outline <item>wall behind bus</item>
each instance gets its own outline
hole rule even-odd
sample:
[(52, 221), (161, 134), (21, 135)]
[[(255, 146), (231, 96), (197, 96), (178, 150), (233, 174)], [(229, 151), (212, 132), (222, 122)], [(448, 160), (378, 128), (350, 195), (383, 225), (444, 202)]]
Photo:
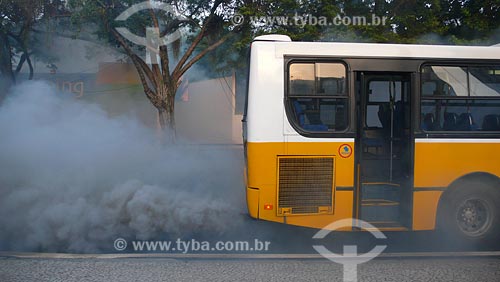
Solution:
[[(189, 83), (189, 79), (185, 79), (186, 85), (177, 93), (175, 109), (176, 127), (179, 138), (188, 143), (207, 144), (242, 144), (241, 114), (235, 114), (235, 92), (236, 86), (234, 76), (223, 77)], [(134, 67), (125, 63), (102, 63), (96, 79), (99, 90), (85, 96), (85, 99), (99, 104), (111, 115), (132, 114), (147, 126), (158, 128), (157, 111), (145, 97)]]

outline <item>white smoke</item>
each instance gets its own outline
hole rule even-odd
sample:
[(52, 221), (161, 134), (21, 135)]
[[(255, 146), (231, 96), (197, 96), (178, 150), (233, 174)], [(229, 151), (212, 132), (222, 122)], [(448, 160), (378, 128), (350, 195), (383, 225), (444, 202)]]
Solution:
[(244, 210), (241, 160), (237, 152), (218, 147), (203, 147), (177, 145), (161, 146), (153, 130), (144, 127), (138, 121), (124, 116), (111, 118), (97, 106), (76, 100), (57, 91), (45, 82), (28, 82), (14, 88), (0, 107), (0, 250), (94, 252), (112, 249), (112, 241), (118, 237), (146, 239), (173, 237), (194, 233), (222, 234), (239, 222), (239, 214)]

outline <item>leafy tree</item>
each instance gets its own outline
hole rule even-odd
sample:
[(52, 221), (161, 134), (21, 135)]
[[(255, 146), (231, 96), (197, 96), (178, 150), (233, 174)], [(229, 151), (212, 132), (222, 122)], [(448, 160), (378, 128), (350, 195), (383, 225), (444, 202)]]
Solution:
[(26, 64), (29, 70), (29, 80), (34, 77), (33, 59), (50, 59), (45, 52), (41, 49), (41, 45), (35, 33), (35, 27), (47, 22), (66, 12), (64, 4), (65, 0), (0, 0), (0, 75), (11, 84), (15, 84), (19, 73)]
[(483, 43), (490, 44), (497, 43), (500, 38), (500, 0), (481, 1), (465, 0), (441, 0), (442, 12), (442, 16), (441, 20), (446, 29), (442, 35), (450, 38), (452, 43), (466, 44), (469, 43)]
[[(182, 82), (183, 76), (192, 66), (207, 54), (225, 42), (236, 30), (230, 29), (229, 16), (238, 3), (234, 1), (219, 0), (207, 1), (196, 0), (149, 2), (148, 8), (132, 14), (124, 23), (115, 20), (121, 13), (136, 4), (143, 2), (134, 0), (70, 0), (69, 4), (73, 12), (72, 20), (82, 28), (90, 26), (99, 38), (122, 50), (132, 62), (138, 73), (146, 96), (158, 111), (159, 122), (161, 127), (171, 140), (175, 139), (175, 124), (174, 109), (176, 92)], [(125, 27), (132, 33), (141, 37), (149, 37), (157, 40), (165, 36), (174, 35), (180, 30), (184, 30), (186, 35), (180, 39), (185, 39), (185, 44), (179, 40), (166, 44), (161, 44), (156, 51), (153, 45), (148, 45), (148, 48), (131, 42), (118, 31), (117, 27)], [(162, 4), (166, 4), (181, 16), (165, 12), (158, 8)], [(146, 50), (151, 52), (153, 61), (150, 65), (142, 55)], [(151, 30), (147, 27), (152, 27), (159, 33), (151, 37)], [(155, 61), (155, 53), (159, 57), (159, 61)]]
[(496, 35), (498, 40), (500, 29), (500, 0), (479, 1), (469, 0), (400, 0), (396, 1), (376, 0), (339, 0), (333, 1), (321, 0), (301, 1), (287, 0), (279, 1), (258, 0), (250, 1), (253, 5), (246, 5), (243, 13), (248, 17), (277, 16), (289, 16), (290, 20), (295, 15), (308, 15), (316, 17), (325, 17), (330, 20), (337, 16), (364, 16), (369, 22), (374, 14), (380, 18), (387, 17), (386, 25), (351, 25), (347, 26), (323, 25), (311, 25), (309, 21), (304, 25), (282, 25), (276, 22), (254, 26), (253, 31), (255, 36), (264, 33), (278, 33), (290, 35), (293, 40), (302, 41), (355, 41), (378, 42), (407, 43), (428, 43), (471, 44), (479, 42), (488, 43), (488, 40)]
[(43, 17), (44, 9), (49, 6), (42, 0), (0, 0), (0, 71), (3, 77), (12, 83), (16, 83), (16, 77), (26, 62), (29, 68), (29, 78), (33, 79), (33, 67), (31, 58), (32, 52), (31, 44), (33, 43), (31, 35), (32, 29), (37, 21)]
[(351, 15), (367, 15), (374, 14), (380, 16), (387, 16), (387, 26), (354, 26), (349, 28), (366, 41), (404, 43), (451, 44), (488, 44), (495, 32), (499, 33), (500, 21), (500, 0), (486, 1), (460, 0), (414, 0), (388, 1), (373, 0), (369, 1), (345, 1), (347, 9)]

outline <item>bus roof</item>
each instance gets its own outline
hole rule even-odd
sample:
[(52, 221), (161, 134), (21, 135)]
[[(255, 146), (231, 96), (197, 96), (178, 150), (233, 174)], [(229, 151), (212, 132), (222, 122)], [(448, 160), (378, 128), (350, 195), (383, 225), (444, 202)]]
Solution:
[(446, 45), (427, 45), (405, 44), (367, 43), (322, 42), (291, 42), (289, 36), (279, 35), (266, 35), (255, 38), (253, 44), (257, 45), (264, 44), (275, 44), (275, 51), (277, 56), (295, 55), (300, 56), (320, 56), (375, 58), (405, 58), (409, 59), (424, 58), (447, 59), (493, 59), (500, 60), (500, 45), (488, 46), (468, 46)]

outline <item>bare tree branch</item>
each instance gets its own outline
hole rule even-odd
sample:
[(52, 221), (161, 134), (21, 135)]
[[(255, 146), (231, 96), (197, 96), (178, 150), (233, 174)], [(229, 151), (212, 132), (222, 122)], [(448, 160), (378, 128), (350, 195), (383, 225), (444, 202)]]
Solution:
[(174, 80), (178, 80), (181, 76), (181, 70), (186, 62), (193, 53), (196, 48), (201, 41), (205, 36), (205, 34), (208, 24), (212, 19), (215, 14), (216, 10), (218, 7), (222, 2), (222, 0), (217, 0), (214, 4), (210, 12), (209, 16), (205, 19), (202, 27), (200, 31), (191, 44), (188, 48), (184, 55), (179, 61), (172, 74)]
[(191, 18), (187, 18), (185, 19), (175, 19), (171, 21), (168, 22), (168, 23), (160, 34), (160, 37), (162, 37), (173, 31), (177, 30), (178, 29), (183, 25), (181, 24), (188, 24), (197, 25), (197, 23)]
[(26, 60), (28, 64), (29, 68), (29, 80), (32, 80), (34, 75), (34, 69), (30, 58), (29, 53), (26, 53)]
[(22, 67), (24, 64), (26, 60), (26, 55), (23, 53), (21, 56), (16, 68), (15, 72), (16, 76), (21, 71)]
[[(27, 62), (29, 67), (29, 80), (33, 80), (34, 71), (33, 67), (26, 44), (25, 39), (20, 37), (24, 34), (21, 31), (19, 35), (12, 34), (14, 33), (9, 33), (8, 35), (15, 40), (16, 40), (23, 53), (17, 66), (15, 72), (16, 75), (20, 72), (25, 62)], [(28, 29), (23, 29), (26, 30)]]
[(156, 84), (156, 79), (154, 75), (148, 67), (143, 61), (142, 59), (137, 56), (117, 31), (111, 28), (110, 30), (112, 34), (119, 43), (125, 50), (127, 54), (131, 59), (139, 75), (141, 82), (143, 85), (146, 95), (156, 107), (156, 100), (152, 94), (153, 92), (150, 87), (148, 81), (148, 79), (151, 83)]
[(168, 54), (168, 50), (166, 46), (165, 45), (161, 45), (159, 49), (159, 53), (162, 67), (162, 73), (165, 75), (170, 75), (169, 61)]
[(208, 47), (199, 53), (193, 58), (183, 67), (180, 70), (178, 74), (177, 74), (179, 78), (191, 67), (198, 61), (206, 55), (206, 54), (215, 49), (229, 39), (229, 38), (234, 35), (232, 33), (228, 33), (219, 40)]
[[(169, 67), (168, 48), (166, 45), (162, 45), (160, 46), (159, 47), (159, 55), (161, 63), (161, 71), (157, 64), (152, 64), (152, 68), (153, 72), (157, 75), (157, 79), (158, 81), (163, 80), (162, 73), (165, 74), (169, 74)], [(160, 28), (158, 20), (155, 11), (152, 9), (150, 1), (148, 4), (150, 8), (149, 10), (152, 18), (154, 27), (155, 27), (159, 32)], [(162, 37), (161, 35), (158, 36)]]

